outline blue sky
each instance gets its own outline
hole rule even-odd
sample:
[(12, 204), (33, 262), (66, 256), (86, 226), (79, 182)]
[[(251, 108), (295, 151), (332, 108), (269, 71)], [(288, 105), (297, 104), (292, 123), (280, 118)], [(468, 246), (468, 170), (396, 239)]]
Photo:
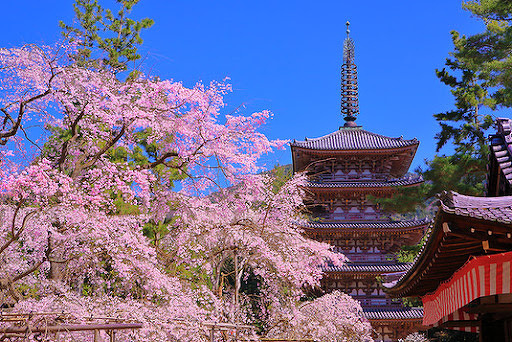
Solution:
[[(227, 97), (227, 113), (243, 104), (245, 114), (267, 109), (274, 113), (274, 117), (262, 130), (269, 138), (296, 139), (321, 136), (332, 132), (344, 123), (340, 115), (339, 76), (346, 20), (351, 22), (351, 35), (356, 45), (356, 62), (359, 73), (360, 113), (357, 121), (364, 129), (393, 137), (418, 138), (421, 143), (412, 167), (422, 165), (425, 158), (432, 158), (435, 153), (434, 136), (439, 127), (431, 115), (453, 108), (453, 99), (448, 88), (440, 83), (435, 75), (435, 69), (443, 67), (445, 59), (452, 48), (450, 30), (471, 34), (483, 31), (483, 24), (461, 8), (460, 1), (435, 0), (431, 1), (270, 1), (143, 0), (133, 10), (133, 17), (148, 17), (155, 20), (155, 26), (143, 33), (144, 45), (143, 50), (145, 71), (192, 86), (198, 81), (208, 82), (229, 77), (235, 91)], [(19, 1), (6, 1), (2, 4), (3, 16), (0, 26), (0, 47), (11, 47), (29, 43), (50, 44), (59, 38), (58, 21), (72, 22), (73, 12), (71, 0)], [(264, 161), (269, 167), (277, 163), (286, 164), (292, 162), (288, 148), (268, 156)], [(99, 1), (106, 6), (114, 2)]]

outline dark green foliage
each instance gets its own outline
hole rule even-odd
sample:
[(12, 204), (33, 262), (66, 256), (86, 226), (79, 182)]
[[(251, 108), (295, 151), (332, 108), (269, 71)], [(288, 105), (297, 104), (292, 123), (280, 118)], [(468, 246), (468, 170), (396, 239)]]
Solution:
[(423, 307), (423, 302), (422, 304), (421, 298), (417, 297), (403, 297), (405, 298), (401, 298), (401, 300), (404, 306), (407, 307), (414, 307), (418, 308), (419, 307)]
[[(254, 319), (253, 323), (259, 334), (265, 329), (264, 323), (262, 308), (261, 309), (263, 295), (261, 289), (263, 282), (260, 276), (255, 275), (251, 268), (248, 268), (244, 273), (240, 281), (240, 292), (247, 300), (245, 303), (251, 312)], [(234, 291), (235, 285), (235, 272), (233, 259), (229, 259), (224, 264), (222, 268), (222, 273), (225, 275), (224, 288)]]
[[(169, 214), (164, 220), (158, 222), (153, 220), (146, 222), (143, 228), (143, 234), (148, 238), (149, 238), (153, 245), (155, 245), (157, 252), (161, 252), (160, 247), (160, 243), (162, 239), (166, 236), (174, 229), (176, 229), (175, 224), (179, 217), (178, 215), (173, 214)], [(173, 213), (175, 208), (171, 202), (167, 203), (171, 209)]]
[[(421, 250), (422, 246), (426, 243), (426, 239), (427, 235), (424, 235), (423, 237), (417, 245), (409, 246), (402, 246), (396, 255), (399, 262), (413, 262), (414, 260)], [(423, 305), (421, 299), (417, 297), (405, 297), (401, 299), (402, 303), (407, 307), (422, 307)]]
[(452, 190), (463, 194), (477, 196), (482, 196), (484, 189), (483, 181), (485, 180), (488, 149), (486, 145), (480, 148), (480, 156), (476, 157), (469, 154), (456, 154), (449, 156), (435, 156), (433, 160), (427, 162), (427, 169), (421, 172), (426, 182), (427, 192), (425, 192), (426, 198), (432, 197), (440, 192)]
[(436, 136), (437, 142), (437, 152), (450, 141), (454, 144), (458, 153), (474, 153), (479, 151), (479, 146), (485, 143), (485, 136), (484, 132), (492, 125), (493, 121), (492, 117), (488, 114), (483, 114), (481, 108), (484, 106), (495, 109), (495, 101), (488, 98), (487, 88), (484, 82), (480, 80), (477, 71), (473, 70), (476, 66), (471, 63), (465, 62), (459, 51), (460, 38), (457, 32), (452, 32), (452, 37), (455, 47), (456, 52), (451, 53), (454, 58), (448, 58), (445, 65), (451, 70), (451, 73), (445, 69), (435, 71), (441, 82), (450, 87), (451, 91), (455, 98), (455, 109), (443, 113), (435, 114), (434, 117), (440, 124), (441, 130)]
[(424, 178), (425, 182), (419, 186), (415, 187), (399, 188), (392, 198), (375, 198), (371, 199), (380, 205), (383, 210), (392, 213), (399, 213), (407, 216), (422, 217), (432, 217), (432, 203), (435, 196), (443, 191), (455, 191), (462, 194), (477, 196), (482, 196), (484, 192), (484, 182), (486, 175), (486, 169), (488, 149), (485, 145), (479, 148), (480, 157), (476, 157), (468, 153), (464, 154), (456, 153), (450, 156), (435, 156), (431, 161), (426, 161), (426, 165), (425, 169), (417, 169), (416, 172)]
[(160, 240), (164, 237), (169, 233), (169, 223), (167, 222), (148, 222), (144, 225), (143, 230), (143, 234), (150, 239), (153, 243), (153, 244), (158, 245)]
[(423, 217), (425, 216), (421, 214), (424, 208), (419, 206), (421, 199), (426, 198), (431, 186), (428, 184), (421, 184), (420, 186), (412, 187), (399, 187), (393, 197), (389, 198), (378, 198), (373, 196), (369, 196), (368, 199), (373, 202), (378, 203), (383, 211), (395, 214), (400, 214), (402, 219), (411, 219), (413, 217)]
[(492, 111), (502, 108), (512, 106), (512, 29), (510, 25), (512, 18), (512, 1), (482, 0), (480, 1), (470, 1), (463, 3), (463, 7), (485, 23), (486, 31), (470, 36), (461, 35), (455, 31), (451, 31), (454, 50), (446, 61), (446, 68), (435, 71), (441, 82), (450, 87), (455, 99), (455, 109), (434, 115), (442, 130), (436, 135), (438, 150), (451, 141), (456, 152), (450, 156), (440, 156), (431, 161), (424, 178), (432, 180), (436, 191), (452, 190), (471, 195), (483, 195), (482, 183), (485, 178), (488, 150), (486, 138), (494, 121)]
[(480, 1), (470, 1), (463, 3), (463, 7), (485, 23), (486, 29), (483, 33), (476, 34), (468, 37), (463, 36), (457, 43), (459, 47), (456, 57), (461, 58), (475, 66), (478, 77), (489, 92), (488, 99), (490, 107), (497, 106), (509, 107), (512, 106), (512, 57), (510, 53), (512, 46), (512, 27), (510, 26), (512, 18), (512, 2), (508, 1), (484, 0)]
[[(450, 87), (455, 100), (455, 109), (442, 113), (435, 114), (434, 118), (438, 121), (441, 129), (436, 135), (437, 145), (437, 152), (450, 142), (453, 146), (455, 152), (451, 155), (440, 155), (427, 162), (427, 170), (423, 173), (425, 180), (430, 181), (432, 185), (430, 195), (446, 190), (451, 190), (470, 195), (483, 195), (483, 183), (485, 179), (487, 158), (488, 154), (487, 137), (494, 120), (489, 111), (496, 109), (498, 105), (503, 105), (496, 98), (493, 87), (497, 86), (488, 70), (483, 59), (474, 48), (473, 43), (488, 33), (474, 35), (468, 38), (453, 30), (452, 35), (454, 50), (446, 61), (446, 68), (435, 71), (441, 82)], [(490, 45), (485, 49), (492, 50), (499, 47)]]
[(456, 144), (465, 140), (470, 144), (485, 139), (484, 131), (489, 128), (493, 121), (490, 115), (484, 115), (481, 109), (486, 107), (491, 110), (512, 106), (512, 57), (510, 53), (512, 49), (512, 29), (510, 25), (512, 18), (512, 1), (481, 0), (464, 2), (462, 6), (474, 16), (482, 20), (487, 28), (484, 32), (470, 36), (460, 35), (457, 31), (452, 31), (452, 38), (454, 45), (454, 50), (446, 62), (446, 66), (453, 71), (448, 73), (445, 69), (436, 72), (442, 82), (451, 87), (456, 100), (456, 110), (436, 115), (436, 119), (453, 122), (460, 122), (464, 124), (451, 132), (449, 128), (443, 129), (439, 138), (440, 146), (448, 139), (453, 138)]
[(425, 244), (426, 240), (426, 234), (420, 241), (417, 245), (409, 246), (403, 246), (397, 254), (397, 258), (399, 262), (413, 262), (415, 257), (416, 257), (421, 250), (422, 246)]
[[(72, 56), (76, 64), (82, 67), (94, 69), (105, 68), (115, 73), (128, 70), (128, 63), (137, 61), (141, 57), (137, 51), (142, 42), (140, 35), (141, 31), (153, 25), (153, 20), (147, 18), (137, 21), (127, 17), (133, 8), (140, 0), (115, 0), (120, 9), (116, 13), (102, 7), (97, 0), (74, 0), (75, 19), (72, 25), (60, 22), (64, 37), (71, 42), (76, 42), (78, 46), (76, 54)], [(172, 136), (157, 142), (148, 142), (148, 138), (151, 134), (151, 130), (143, 130), (136, 133), (134, 146), (128, 147), (112, 147), (106, 151), (106, 156), (112, 162), (121, 164), (126, 163), (127, 168), (147, 168), (156, 176), (158, 184), (164, 174), (171, 175), (170, 179), (179, 180), (186, 178), (187, 170), (186, 164), (177, 157), (168, 157), (177, 153), (168, 152), (163, 157), (161, 147), (168, 143)], [(80, 124), (78, 120), (76, 126), (71, 124), (68, 130), (56, 127), (47, 127), (51, 133), (49, 142), (45, 144), (42, 155), (62, 167), (60, 159), (61, 154), (66, 152), (66, 144), (71, 143), (79, 144), (82, 137), (80, 133)], [(129, 202), (118, 194), (112, 193), (112, 197), (115, 207), (113, 214), (132, 215), (140, 213), (137, 203)], [(156, 232), (147, 227), (145, 232), (153, 241), (158, 236), (165, 236), (161, 223), (155, 223)], [(137, 76), (137, 72), (133, 69), (126, 82)], [(173, 182), (162, 184), (167, 187), (174, 187)], [(102, 147), (105, 142), (99, 140), (98, 145)], [(81, 103), (76, 103), (77, 108), (81, 107)]]
[[(59, 24), (66, 39), (78, 42), (78, 51), (73, 57), (79, 65), (93, 68), (106, 67), (115, 72), (124, 71), (128, 68), (127, 63), (136, 61), (141, 58), (137, 51), (142, 42), (140, 35), (141, 30), (151, 27), (154, 23), (152, 19), (145, 18), (139, 21), (126, 17), (140, 0), (115, 0), (120, 5), (120, 9), (115, 13), (100, 6), (97, 0), (75, 0), (74, 9), (77, 22), (72, 25), (68, 25), (61, 21)], [(131, 77), (135, 76), (136, 72), (132, 70)]]
[[(171, 158), (164, 158), (161, 154), (162, 147), (170, 141), (163, 140), (158, 142), (147, 142), (152, 131), (148, 130), (139, 131), (136, 135), (136, 144), (129, 150), (123, 147), (111, 148), (107, 153), (110, 161), (120, 163), (126, 162), (131, 167), (146, 167), (151, 164), (151, 171), (157, 178), (157, 182), (165, 174), (169, 175), (171, 180), (184, 180), (187, 176), (187, 168), (186, 163), (176, 156)], [(165, 186), (174, 187), (173, 182)], [(170, 136), (166, 139), (172, 139)]]
[(419, 189), (406, 189), (399, 193), (395, 201), (382, 201), (383, 207), (402, 212), (412, 208), (414, 204), (421, 205), (427, 199), (442, 191), (452, 190), (463, 194), (483, 196), (487, 159), (489, 153), (487, 138), (494, 121), (493, 111), (512, 106), (512, 26), (512, 1), (481, 0), (464, 2), (462, 7), (484, 22), (486, 28), (484, 32), (469, 36), (462, 35), (458, 32), (452, 30), (452, 39), (454, 47), (442, 70), (435, 70), (441, 82), (451, 88), (454, 99), (454, 109), (433, 115), (440, 125), (440, 130), (436, 135), (437, 151), (448, 145), (453, 147), (453, 153), (438, 155), (426, 162), (425, 171), (419, 170), (427, 183)]
[(272, 176), (273, 192), (277, 193), (282, 186), (290, 179), (293, 177), (293, 171), (292, 166), (291, 164), (281, 165), (277, 164), (269, 171), (267, 172)]

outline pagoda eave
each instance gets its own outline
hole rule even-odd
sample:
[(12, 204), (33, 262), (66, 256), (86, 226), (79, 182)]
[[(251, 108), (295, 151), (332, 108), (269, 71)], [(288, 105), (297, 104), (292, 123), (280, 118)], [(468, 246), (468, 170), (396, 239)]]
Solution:
[(397, 320), (400, 320), (399, 324), (403, 325), (403, 322), (414, 323), (416, 323), (424, 329), (428, 329), (430, 327), (424, 327), (422, 324), (423, 319), (421, 318), (387, 318), (381, 319), (377, 318), (373, 319), (367, 318), (371, 325), (374, 326), (380, 324), (378, 323), (382, 324), (397, 323)]
[(308, 148), (294, 145), (290, 144), (292, 151), (302, 152), (307, 154), (316, 155), (343, 156), (348, 155), (352, 156), (356, 153), (359, 155), (363, 155), (396, 154), (401, 154), (404, 152), (413, 151), (412, 157), (413, 157), (419, 145), (419, 142), (416, 144), (406, 146), (389, 148), (379, 148), (357, 149), (322, 149)]
[(365, 186), (341, 187), (329, 187), (313, 186), (307, 185), (309, 186), (304, 186), (305, 189), (312, 192), (334, 192), (332, 193), (347, 192), (378, 193), (387, 192), (391, 193), (396, 191), (400, 188), (408, 188), (417, 186), (422, 185), (423, 181), (417, 183), (402, 185), (383, 186), (379, 187)]
[(321, 222), (313, 221), (308, 222), (302, 225), (303, 228), (330, 229), (338, 229), (342, 230), (349, 229), (359, 230), (372, 229), (384, 230), (393, 229), (397, 229), (401, 228), (406, 229), (413, 229), (425, 227), (430, 224), (430, 220), (426, 219), (420, 220), (412, 220), (390, 221), (378, 221), (374, 220), (370, 221), (337, 222), (319, 221)]
[(408, 228), (380, 228), (382, 229), (375, 228), (362, 230), (350, 229), (328, 228), (303, 228), (306, 233), (315, 235), (330, 236), (345, 236), (343, 235), (351, 236), (355, 234), (360, 235), (376, 236), (385, 235), (401, 235), (414, 232), (423, 232), (427, 228), (427, 224), (423, 226)]
[(411, 264), (407, 263), (391, 264), (365, 264), (348, 262), (340, 266), (331, 266), (323, 268), (324, 271), (333, 274), (346, 274), (350, 273), (371, 274), (377, 274), (395, 272), (401, 272), (406, 271), (410, 268)]
[(373, 279), (378, 276), (388, 273), (383, 271), (379, 272), (376, 271), (372, 272), (364, 272), (348, 271), (344, 272), (338, 271), (325, 271), (324, 274), (324, 279), (337, 280), (353, 279), (356, 280)]
[(396, 322), (397, 319), (402, 320), (413, 321), (422, 320), (423, 316), (423, 310), (418, 308), (410, 308), (412, 309), (389, 310), (384, 309), (378, 310), (372, 310), (364, 311), (364, 316), (371, 322)]
[(377, 276), (379, 275), (388, 273), (390, 271), (380, 271), (374, 270), (376, 271), (325, 271), (326, 274), (331, 275), (340, 275), (338, 276), (345, 275), (351, 275), (349, 276), (357, 275), (363, 278), (367, 278)]

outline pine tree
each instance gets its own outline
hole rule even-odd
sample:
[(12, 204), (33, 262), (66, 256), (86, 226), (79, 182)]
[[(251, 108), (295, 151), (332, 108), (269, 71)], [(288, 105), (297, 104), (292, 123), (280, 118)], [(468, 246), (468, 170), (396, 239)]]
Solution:
[(443, 190), (452, 190), (471, 195), (483, 195), (483, 182), (485, 178), (488, 150), (487, 135), (494, 122), (494, 111), (512, 106), (512, 27), (512, 1), (481, 0), (464, 2), (462, 6), (474, 16), (482, 20), (486, 28), (484, 32), (469, 36), (462, 35), (456, 31), (451, 31), (454, 50), (446, 61), (446, 67), (435, 71), (441, 82), (450, 87), (455, 99), (455, 109), (434, 115), (442, 130), (436, 135), (438, 151), (449, 142), (454, 146), (454, 154), (437, 156), (427, 164), (428, 168), (424, 173), (425, 179), (432, 182), (432, 192), (436, 193)]
[[(97, 0), (76, 0), (74, 6), (76, 21), (73, 25), (68, 25), (61, 21), (59, 25), (63, 30), (64, 37), (68, 40), (77, 42), (79, 47), (77, 52), (74, 56), (75, 61), (81, 66), (96, 67), (105, 67), (114, 72), (124, 71), (128, 69), (128, 63), (138, 61), (141, 57), (138, 51), (138, 46), (142, 44), (141, 31), (151, 27), (154, 23), (153, 19), (145, 18), (138, 21), (128, 17), (133, 8), (140, 0), (115, 0), (121, 6), (116, 13), (102, 7)], [(137, 73), (134, 68), (129, 76), (134, 77)]]
[(383, 208), (395, 211), (409, 212), (412, 207), (428, 203), (427, 199), (442, 191), (452, 190), (467, 195), (483, 195), (488, 152), (487, 135), (495, 120), (494, 112), (506, 108), (512, 107), (512, 1), (481, 0), (465, 2), (461, 5), (475, 17), (481, 19), (485, 25), (485, 31), (471, 36), (462, 35), (456, 31), (451, 32), (454, 49), (446, 60), (444, 68), (435, 72), (442, 83), (450, 87), (455, 100), (454, 109), (433, 115), (440, 125), (440, 130), (435, 137), (437, 141), (436, 152), (440, 152), (443, 147), (453, 147), (453, 152), (441, 154), (426, 162), (426, 168), (417, 170), (427, 182), (418, 189), (401, 189), (395, 198), (380, 200)]

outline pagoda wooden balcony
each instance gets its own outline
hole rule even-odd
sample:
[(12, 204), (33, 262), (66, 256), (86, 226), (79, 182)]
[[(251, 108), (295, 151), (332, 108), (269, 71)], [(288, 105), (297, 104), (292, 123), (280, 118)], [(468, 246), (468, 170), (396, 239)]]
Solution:
[(400, 300), (389, 298), (382, 296), (350, 296), (355, 300), (359, 301), (363, 309), (376, 308), (384, 309), (398, 308), (403, 306)]
[(391, 256), (387, 254), (373, 253), (346, 253), (344, 254), (352, 263), (357, 262), (361, 262), (365, 263), (370, 262), (379, 262), (380, 264), (387, 263), (393, 263), (397, 260)]
[(380, 220), (385, 221), (386, 217), (385, 219), (381, 219), (382, 215), (378, 213), (345, 213), (341, 214), (337, 213), (333, 214), (325, 213), (326, 214), (315, 215), (315, 217), (320, 219), (326, 222), (331, 221), (334, 223), (338, 221), (371, 221)]
[(358, 181), (371, 181), (373, 180), (378, 181), (382, 181), (386, 180), (386, 174), (376, 174), (360, 173), (358, 174), (320, 174), (315, 176), (311, 176), (310, 179), (311, 181), (320, 182), (327, 182), (325, 183), (335, 182)]

